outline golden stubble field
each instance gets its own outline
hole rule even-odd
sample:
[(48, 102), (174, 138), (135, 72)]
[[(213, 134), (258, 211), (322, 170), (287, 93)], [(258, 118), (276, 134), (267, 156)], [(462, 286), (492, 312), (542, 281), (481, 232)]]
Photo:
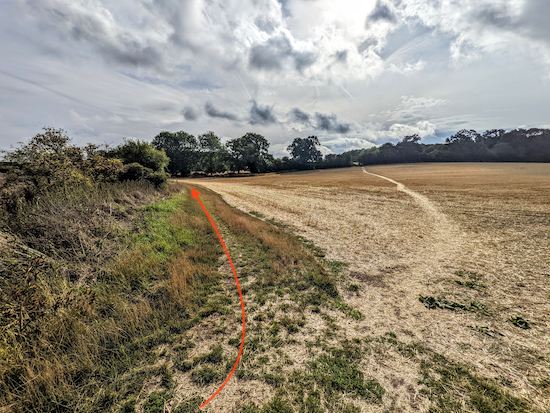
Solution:
[[(222, 195), (228, 203), (239, 208), (288, 225), (290, 230), (305, 237), (326, 250), (328, 259), (349, 263), (345, 283), (359, 285), (359, 292), (341, 291), (347, 302), (361, 311), (367, 317), (358, 323), (342, 318), (341, 325), (347, 337), (378, 336), (389, 332), (404, 333), (450, 359), (465, 364), (482, 377), (493, 378), (514, 395), (524, 398), (543, 410), (550, 408), (550, 238), (550, 164), (524, 164), (454, 163), (450, 164), (425, 164), (360, 167), (235, 178), (190, 180), (186, 182), (208, 188)], [(404, 357), (386, 358), (382, 356), (363, 362), (364, 373), (380, 381), (386, 389), (394, 409), (405, 411), (427, 411), (427, 400), (411, 400), (410, 393), (418, 397), (419, 369)], [(439, 297), (458, 303), (481, 303), (484, 311), (452, 311), (438, 308), (429, 310), (419, 300), (419, 295)], [(522, 329), (509, 322), (510, 318), (519, 316), (530, 322), (531, 329)], [(479, 274), (474, 277), (456, 275), (457, 270)]]

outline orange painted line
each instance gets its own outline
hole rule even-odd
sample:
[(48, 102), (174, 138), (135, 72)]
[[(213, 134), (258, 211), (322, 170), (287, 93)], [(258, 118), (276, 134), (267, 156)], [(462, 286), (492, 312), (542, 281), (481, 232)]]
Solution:
[(199, 407), (202, 408), (208, 404), (226, 385), (233, 374), (239, 362), (242, 352), (244, 344), (245, 334), (245, 314), (244, 303), (240, 285), (237, 274), (230, 256), (226, 246), (215, 224), (204, 205), (199, 197), (200, 193), (194, 189), (191, 189), (191, 194), (192, 198), (196, 198), (207, 216), (219, 239), (224, 249), (227, 256), (236, 281), (241, 303), (242, 315), (242, 323), (243, 323), (241, 344), (237, 358), (235, 364), (232, 369), (228, 376), (217, 391), (207, 400)]

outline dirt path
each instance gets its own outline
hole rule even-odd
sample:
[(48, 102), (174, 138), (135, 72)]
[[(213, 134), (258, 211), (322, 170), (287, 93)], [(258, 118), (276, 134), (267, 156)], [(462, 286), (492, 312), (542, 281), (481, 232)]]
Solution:
[(437, 220), (446, 222), (447, 220), (445, 216), (439, 212), (435, 205), (426, 197), (406, 187), (401, 183), (394, 180), (381, 175), (376, 174), (366, 171), (364, 167), (362, 167), (362, 171), (367, 174), (378, 177), (385, 180), (397, 185), (397, 190), (401, 191), (409, 195), (415, 199), (420, 205), (430, 213), (434, 215)]

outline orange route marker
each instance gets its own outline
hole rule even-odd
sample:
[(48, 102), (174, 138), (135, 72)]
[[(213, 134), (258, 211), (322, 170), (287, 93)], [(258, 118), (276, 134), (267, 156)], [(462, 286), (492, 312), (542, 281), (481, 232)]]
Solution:
[(235, 364), (232, 369), (228, 376), (217, 391), (207, 400), (199, 407), (202, 408), (208, 404), (225, 386), (233, 374), (239, 362), (242, 352), (244, 343), (245, 333), (245, 314), (244, 303), (240, 285), (237, 274), (230, 256), (226, 246), (215, 224), (207, 210), (202, 202), (199, 197), (200, 194), (201, 193), (192, 188), (191, 191), (191, 197), (197, 199), (208, 218), (218, 237), (224, 249), (227, 256), (236, 281), (241, 303), (242, 315), (242, 321), (243, 325), (241, 343), (238, 355)]

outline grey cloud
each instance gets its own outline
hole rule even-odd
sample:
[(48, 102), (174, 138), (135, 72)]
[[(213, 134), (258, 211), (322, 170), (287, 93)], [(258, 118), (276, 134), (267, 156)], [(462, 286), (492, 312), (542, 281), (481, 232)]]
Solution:
[(278, 36), (280, 37), (270, 38), (266, 43), (252, 47), (250, 54), (250, 58), (249, 62), (250, 66), (258, 69), (275, 70), (281, 69), (281, 61), (292, 54), (292, 47), (289, 40), (286, 36)]
[(385, 20), (391, 22), (396, 22), (396, 17), (386, 4), (380, 0), (378, 0), (373, 11), (371, 13), (367, 18), (367, 22), (375, 22), (381, 20)]
[(205, 105), (204, 109), (208, 116), (215, 118), (221, 118), (234, 121), (238, 119), (239, 118), (235, 115), (228, 112), (221, 111), (217, 109), (209, 102), (208, 101)]
[(182, 112), (182, 113), (185, 119), (186, 120), (191, 121), (195, 120), (199, 117), (199, 113), (193, 108), (188, 106), (187, 107), (186, 106)]
[(91, 7), (87, 9), (76, 7), (71, 3), (58, 2), (54, 5), (46, 2), (40, 6), (33, 2), (29, 2), (29, 6), (41, 21), (51, 25), (55, 30), (68, 35), (75, 40), (89, 43), (93, 47), (97, 49), (106, 60), (127, 65), (153, 67), (162, 67), (163, 57), (162, 53), (153, 45), (140, 42), (133, 36), (116, 25), (111, 15), (101, 6)]
[(269, 34), (273, 33), (277, 24), (264, 16), (257, 18), (255, 21), (256, 26), (261, 30)]
[(508, 14), (508, 10), (504, 7), (499, 7), (495, 5), (492, 5), (484, 7), (476, 13), (476, 19), (481, 22), (481, 23), (503, 28), (508, 26), (512, 23), (512, 19)]
[(312, 65), (317, 59), (317, 58), (313, 53), (309, 52), (294, 52), (293, 55), (296, 70), (297, 69), (300, 73), (304, 69)]
[(303, 111), (298, 108), (293, 108), (290, 112), (290, 114), (294, 119), (295, 120), (301, 123), (308, 124), (310, 123), (310, 115), (307, 113)]
[(340, 62), (345, 63), (347, 60), (348, 54), (348, 50), (341, 50), (343, 51), (338, 51), (335, 55), (336, 60)]
[(273, 111), (273, 106), (269, 107), (270, 106), (259, 106), (254, 100), (252, 106), (250, 110), (250, 124), (257, 124), (266, 125), (278, 122)]
[(519, 21), (533, 37), (545, 41), (546, 43), (550, 43), (550, 25), (547, 17), (550, 16), (550, 3), (546, 1), (534, 0), (528, 0)]
[(200, 48), (193, 40), (199, 26), (200, 26), (202, 17), (201, 7), (198, 3), (198, 0), (154, 0), (150, 3), (146, 2), (142, 4), (153, 13), (157, 14), (171, 26), (173, 30), (170, 40), (176, 45), (187, 48), (195, 52), (200, 52)]
[(286, 35), (280, 35), (271, 38), (264, 43), (253, 46), (250, 51), (249, 66), (253, 68), (273, 71), (280, 70), (284, 61), (290, 57), (293, 61), (295, 67), (300, 73), (304, 69), (312, 65), (318, 59), (314, 53), (307, 51), (295, 51), (290, 41)]
[(284, 17), (290, 17), (291, 15), (291, 13), (288, 7), (288, 4), (289, 0), (277, 0), (281, 5), (282, 12)]
[(342, 121), (334, 114), (328, 115), (317, 112), (315, 113), (316, 123), (316, 128), (330, 132), (341, 133), (339, 134), (348, 133), (351, 129), (351, 125)]
[(374, 38), (370, 38), (357, 45), (358, 54), (359, 53), (363, 53), (364, 51), (369, 49), (369, 47), (373, 46), (377, 46), (379, 42), (378, 39)]

